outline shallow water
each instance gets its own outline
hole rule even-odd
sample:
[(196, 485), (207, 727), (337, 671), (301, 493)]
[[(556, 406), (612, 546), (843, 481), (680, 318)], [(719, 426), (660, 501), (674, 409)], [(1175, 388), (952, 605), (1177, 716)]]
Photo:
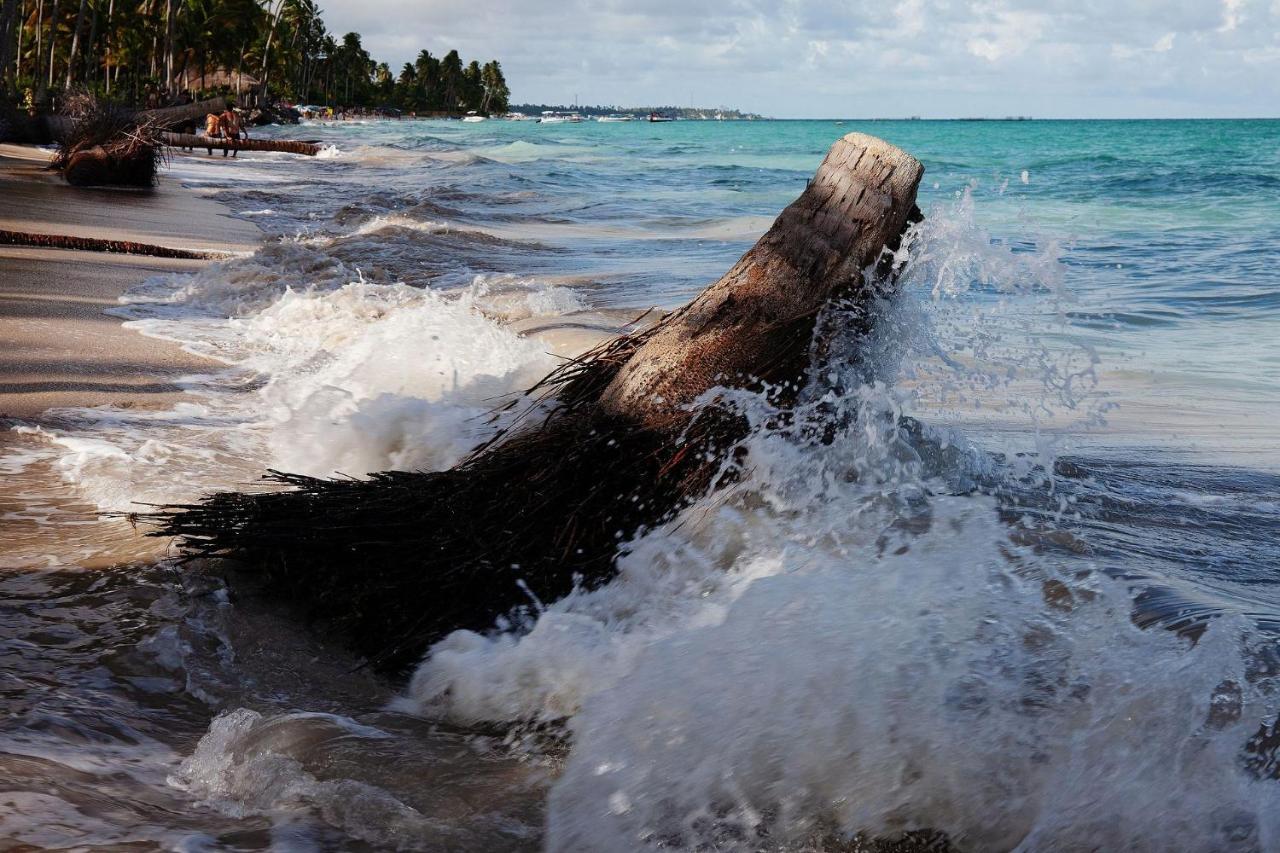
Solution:
[[(16, 423), (0, 444), (7, 489), (0, 498), (0, 708), (0, 836), (37, 847), (135, 845), (171, 849), (705, 849), (836, 849), (843, 839), (939, 829), (960, 849), (1269, 849), (1280, 845), (1280, 790), (1247, 740), (1274, 719), (1280, 603), (1280, 345), (1272, 332), (1280, 315), (1280, 122), (798, 122), (553, 125), (493, 122), (345, 123), (273, 130), (334, 145), (318, 160), (269, 155), (175, 161), (175, 177), (211, 192), (273, 236), (255, 256), (140, 284), (116, 311), (135, 327), (226, 363), (226, 370), (187, 379), (192, 398), (170, 411), (64, 410), (38, 428)], [(910, 241), (900, 295), (882, 310), (876, 340), (839, 346), (815, 374), (802, 414), (840, 419), (837, 441), (815, 446), (774, 430), (763, 398), (734, 397), (756, 429), (739, 483), (626, 546), (615, 582), (542, 607), (519, 631), (445, 638), (405, 686), (376, 679), (340, 648), (201, 568), (180, 569), (115, 511), (251, 484), (268, 467), (321, 475), (448, 467), (491, 430), (492, 405), (645, 311), (679, 304), (727, 269), (798, 192), (834, 138), (856, 128), (887, 138), (923, 159), (925, 223)]]

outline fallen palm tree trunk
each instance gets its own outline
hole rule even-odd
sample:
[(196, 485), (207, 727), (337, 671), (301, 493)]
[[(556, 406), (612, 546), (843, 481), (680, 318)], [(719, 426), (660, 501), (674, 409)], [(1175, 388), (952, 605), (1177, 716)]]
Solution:
[(249, 139), (233, 140), (205, 137), (192, 134), (182, 134), (166, 132), (161, 135), (166, 145), (174, 147), (198, 149), (262, 151), (291, 153), (314, 156), (323, 148), (320, 144), (293, 140), (259, 139)]
[(47, 234), (13, 231), (0, 229), (0, 245), (23, 246), (112, 253), (183, 259), (214, 259), (230, 257), (227, 253), (201, 251), (168, 247), (131, 241), (58, 234)]
[(313, 618), (343, 634), (382, 669), (400, 670), (414, 663), (430, 643), (457, 627), (484, 630), (521, 605), (561, 598), (577, 585), (594, 586), (611, 578), (620, 544), (643, 528), (660, 523), (725, 480), (725, 460), (748, 431), (743, 418), (714, 403), (697, 405), (714, 388), (767, 388), (779, 406), (793, 402), (807, 376), (819, 316), (834, 299), (852, 305), (858, 331), (872, 328), (872, 303), (890, 283), (884, 252), (895, 249), (912, 215), (922, 166), (907, 154), (875, 138), (853, 133), (834, 145), (805, 191), (720, 281), (649, 329), (617, 339), (560, 368), (536, 388), (550, 406), (494, 439), (452, 470), (432, 473), (386, 472), (364, 480), (325, 480), (272, 472), (272, 478), (292, 491), (216, 494), (194, 505), (168, 507), (148, 518), (158, 524), (152, 535), (179, 537), (186, 555), (229, 557), (264, 579), (266, 590), (305, 605)]
[(228, 100), (225, 96), (187, 104), (141, 111), (138, 115), (139, 121), (145, 121), (159, 128), (166, 129), (186, 124), (203, 123), (206, 116), (211, 113), (221, 114), (228, 107)]
[[(206, 116), (211, 113), (219, 114), (227, 108), (226, 98), (214, 98), (190, 104), (135, 112), (119, 109), (120, 114), (127, 115), (134, 125), (149, 125), (155, 128), (167, 130), (184, 125), (195, 124), (203, 124)], [(66, 138), (72, 131), (76, 122), (75, 118), (69, 115), (45, 114), (34, 120), (43, 126), (44, 132), (50, 139), (57, 141)]]

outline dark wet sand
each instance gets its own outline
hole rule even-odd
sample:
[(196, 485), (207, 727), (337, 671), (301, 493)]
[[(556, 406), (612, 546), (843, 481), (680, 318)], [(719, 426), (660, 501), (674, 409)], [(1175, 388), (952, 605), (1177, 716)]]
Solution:
[[(127, 289), (156, 273), (196, 270), (208, 261), (176, 260), (82, 251), (0, 246), (0, 417), (38, 423), (50, 407), (108, 405), (153, 407), (171, 405), (181, 390), (174, 382), (179, 376), (211, 370), (216, 364), (183, 351), (177, 345), (143, 336), (122, 326), (122, 321), (103, 313)], [(152, 192), (73, 189), (42, 169), (47, 154), (37, 149), (0, 144), (0, 229), (135, 241), (170, 247), (223, 252), (250, 252), (262, 236), (256, 226), (230, 217), (225, 206), (200, 196), (167, 178)]]

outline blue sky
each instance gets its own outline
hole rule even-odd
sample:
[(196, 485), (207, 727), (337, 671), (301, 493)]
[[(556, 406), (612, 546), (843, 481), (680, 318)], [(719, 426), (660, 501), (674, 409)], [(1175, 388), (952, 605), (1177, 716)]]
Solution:
[(424, 47), (437, 54), (456, 46), (466, 59), (500, 59), (518, 101), (599, 103), (728, 106), (779, 117), (964, 116), (1027, 115), (1045, 117), (1280, 116), (1280, 0), (758, 0), (630, 0), (320, 0), (331, 31), (361, 31), (372, 54), (397, 69)]

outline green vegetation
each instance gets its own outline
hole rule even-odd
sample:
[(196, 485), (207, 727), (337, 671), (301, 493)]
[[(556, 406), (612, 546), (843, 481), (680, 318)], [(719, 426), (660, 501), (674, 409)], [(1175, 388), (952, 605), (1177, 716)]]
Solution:
[(498, 61), (465, 63), (455, 50), (438, 59), (424, 50), (396, 76), (362, 47), (360, 34), (350, 32), (338, 39), (327, 31), (314, 0), (0, 0), (0, 95), (36, 103), (73, 88), (136, 104), (168, 100), (182, 93), (251, 95), (269, 101), (279, 100), (361, 107), (390, 106), (410, 110), (456, 113), (475, 110), (500, 112), (506, 109), (509, 92)]
[(377, 86), (384, 100), (403, 109), (419, 111), (446, 111), (453, 105), (458, 109), (498, 113), (506, 113), (510, 93), (500, 66), (496, 60), (481, 65), (474, 60), (465, 66), (455, 49), (439, 59), (423, 49), (413, 63), (405, 63), (396, 79), (392, 81), (385, 65), (379, 66)]

